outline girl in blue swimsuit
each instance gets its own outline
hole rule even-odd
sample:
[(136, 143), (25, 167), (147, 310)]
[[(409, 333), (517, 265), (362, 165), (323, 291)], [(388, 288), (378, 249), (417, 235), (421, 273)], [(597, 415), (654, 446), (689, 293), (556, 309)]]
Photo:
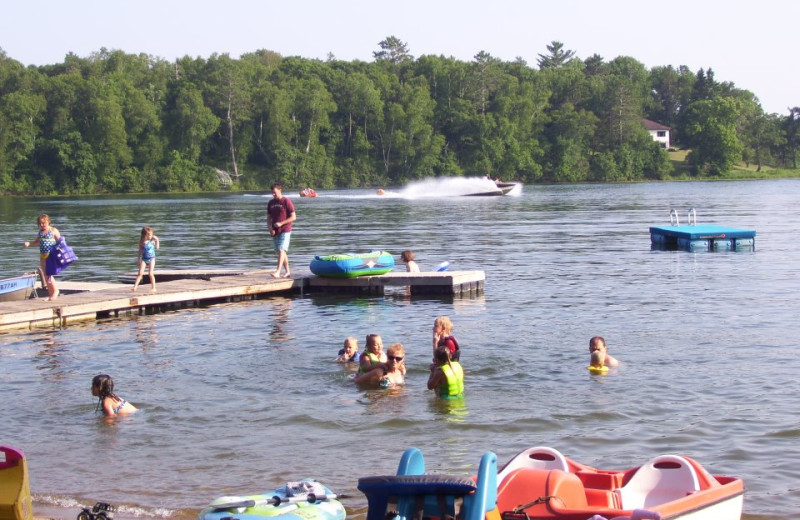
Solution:
[(54, 247), (61, 236), (59, 230), (52, 226), (48, 214), (40, 214), (37, 218), (37, 224), (40, 229), (37, 238), (33, 241), (25, 241), (22, 245), (26, 248), (32, 245), (39, 245), (40, 253), (41, 275), (44, 283), (48, 290), (49, 300), (55, 300), (59, 295), (54, 276), (48, 275), (46, 269), (46, 262), (52, 248)]
[(110, 375), (102, 374), (94, 377), (92, 381), (92, 395), (99, 398), (95, 412), (102, 408), (104, 414), (109, 416), (132, 413), (138, 410), (135, 406), (118, 396), (114, 392), (114, 382)]
[(155, 265), (156, 251), (159, 247), (159, 240), (151, 227), (143, 227), (141, 231), (141, 237), (139, 243), (138, 274), (132, 291), (136, 292), (137, 288), (143, 277), (145, 266), (150, 266), (148, 271), (151, 287), (151, 292), (156, 292), (155, 278), (154, 273)]

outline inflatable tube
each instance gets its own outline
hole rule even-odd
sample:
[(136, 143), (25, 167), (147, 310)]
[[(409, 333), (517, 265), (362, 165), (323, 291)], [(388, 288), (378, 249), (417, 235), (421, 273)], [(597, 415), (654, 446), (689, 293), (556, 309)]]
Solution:
[(591, 366), (591, 365), (586, 368), (593, 374), (604, 374), (608, 372), (608, 367), (606, 366), (599, 367)]
[[(329, 499), (312, 502), (305, 500), (285, 500), (293, 496), (288, 490), (288, 485), (267, 493), (242, 497), (222, 497), (217, 499), (199, 513), (198, 520), (221, 520), (225, 518), (236, 518), (240, 520), (264, 520), (268, 518), (278, 518), (282, 520), (344, 520), (346, 515), (344, 506), (337, 500)], [(240, 507), (228, 509), (219, 509), (220, 504), (235, 503), (240, 500), (249, 501), (254, 503), (248, 507)], [(327, 495), (333, 494), (329, 488), (307, 478), (304, 482), (313, 482), (321, 487)], [(281, 500), (279, 505), (270, 504), (276, 497)], [(303, 499), (302, 495), (297, 497)], [(231, 499), (236, 499), (232, 503)]]
[(341, 278), (352, 278), (360, 276), (381, 275), (387, 273), (393, 269), (395, 265), (394, 257), (389, 253), (384, 251), (373, 251), (369, 253), (354, 255), (348, 254), (321, 256), (317, 254), (309, 265), (312, 273), (320, 277)]

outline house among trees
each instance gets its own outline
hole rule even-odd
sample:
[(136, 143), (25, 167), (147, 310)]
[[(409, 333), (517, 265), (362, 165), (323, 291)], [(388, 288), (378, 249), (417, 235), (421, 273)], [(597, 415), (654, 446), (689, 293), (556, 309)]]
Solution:
[(669, 149), (670, 145), (670, 127), (662, 125), (653, 121), (646, 119), (642, 119), (642, 123), (651, 136), (653, 140), (661, 144), (664, 149)]

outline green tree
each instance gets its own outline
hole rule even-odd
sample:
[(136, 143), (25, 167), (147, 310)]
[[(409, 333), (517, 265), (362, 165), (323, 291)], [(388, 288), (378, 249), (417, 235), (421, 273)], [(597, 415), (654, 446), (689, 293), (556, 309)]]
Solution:
[(548, 68), (558, 68), (563, 66), (573, 59), (575, 55), (575, 51), (564, 49), (564, 44), (559, 41), (552, 41), (551, 44), (547, 45), (548, 54), (538, 54), (539, 58), (537, 62), (540, 70)]
[(203, 150), (207, 146), (208, 138), (216, 132), (221, 123), (220, 119), (204, 104), (202, 93), (192, 84), (182, 81), (176, 81), (168, 88), (167, 101), (163, 116), (165, 131), (168, 138), (168, 148), (178, 152), (182, 158), (200, 163)]
[(688, 139), (693, 149), (687, 158), (697, 172), (715, 175), (721, 175), (728, 171), (741, 159), (742, 147), (737, 131), (737, 124), (739, 117), (739, 104), (735, 98), (727, 97), (714, 97), (713, 99), (696, 101), (690, 104), (687, 110), (685, 132)]
[(373, 52), (373, 56), (376, 61), (385, 61), (394, 65), (397, 65), (408, 62), (413, 61), (413, 56), (411, 55), (407, 44), (395, 36), (390, 36), (378, 43), (381, 50)]
[(240, 174), (238, 156), (248, 157), (252, 143), (247, 128), (252, 116), (252, 106), (251, 91), (245, 79), (242, 66), (226, 54), (220, 55), (214, 54), (209, 58), (204, 75), (206, 82), (206, 104), (222, 122), (217, 136), (219, 140), (215, 143), (214, 159), (222, 160), (222, 151), (225, 150), (234, 178), (238, 178)]
[(784, 164), (791, 164), (792, 169), (797, 169), (797, 151), (800, 146), (800, 107), (792, 107), (787, 117), (783, 121), (782, 127), (786, 144), (785, 149), (786, 151), (784, 159)]

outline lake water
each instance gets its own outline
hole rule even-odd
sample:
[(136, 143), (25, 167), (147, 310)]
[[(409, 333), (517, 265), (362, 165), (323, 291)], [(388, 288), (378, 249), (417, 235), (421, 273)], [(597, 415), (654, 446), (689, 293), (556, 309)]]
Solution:
[[(0, 334), (0, 442), (26, 451), (37, 513), (72, 520), (81, 506), (104, 500), (122, 507), (116, 518), (191, 519), (214, 497), (270, 491), (288, 481), (311, 476), (351, 498), (343, 500), (351, 517), (363, 518), (366, 501), (356, 487), (358, 477), (393, 473), (405, 447), (420, 447), (431, 472), (474, 474), (483, 451), (495, 451), (501, 464), (525, 447), (548, 444), (577, 461), (607, 469), (627, 469), (662, 453), (687, 454), (716, 474), (738, 475), (746, 481), (745, 519), (793, 518), (800, 509), (800, 446), (797, 327), (800, 305), (800, 180), (552, 186), (529, 186), (517, 197), (448, 197), (454, 186), (429, 182), (380, 198), (367, 191), (322, 192), (314, 200), (293, 196), (298, 215), (290, 255), (294, 272), (306, 271), (313, 254), (413, 249), (423, 270), (448, 260), (453, 270), (486, 270), (485, 293), (463, 298), (412, 298), (397, 290), (384, 296), (320, 295), (281, 297), (73, 326), (65, 329)], [(264, 232), (266, 196), (223, 194), (219, 195), (26, 199), (0, 198), (1, 273), (8, 276), (37, 266), (39, 254), (18, 244), (36, 236), (35, 215), (46, 211), (81, 258), (62, 277), (71, 280), (111, 280), (134, 269), (139, 228), (151, 224), (162, 241), (157, 268), (264, 268), (276, 262)], [(650, 251), (648, 226), (667, 224), (671, 210), (697, 209), (698, 221), (757, 230), (756, 252), (702, 253)], [(401, 341), (407, 348), (407, 386), (392, 390), (358, 391), (350, 380), (351, 370), (331, 362), (345, 336), (356, 335), (362, 348), (367, 333), (381, 333), (386, 345)], [(463, 351), (467, 391), (463, 403), (440, 402), (426, 389), (432, 321), (439, 315), (450, 315)], [(89, 381), (98, 372), (113, 375), (119, 393), (143, 411), (114, 421), (96, 415)], [(599, 333), (623, 365), (603, 378), (588, 374), (588, 338)]]

